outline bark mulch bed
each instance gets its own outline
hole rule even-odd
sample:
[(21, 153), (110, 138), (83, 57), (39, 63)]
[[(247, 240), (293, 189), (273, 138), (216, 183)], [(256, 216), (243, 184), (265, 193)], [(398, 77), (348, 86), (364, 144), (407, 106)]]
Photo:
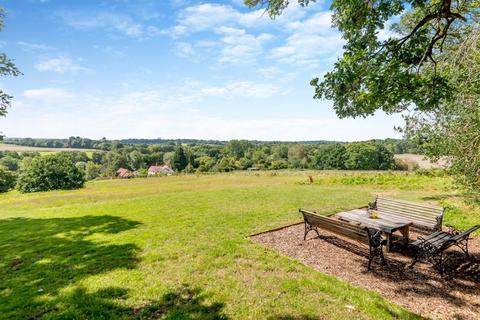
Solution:
[[(315, 232), (310, 232), (306, 241), (303, 240), (304, 228), (304, 223), (252, 236), (253, 240), (272, 248), (287, 256), (295, 258), (318, 270), (345, 280), (357, 286), (363, 287), (377, 292), (393, 302), (403, 306), (420, 315), (435, 319), (480, 319), (480, 237), (475, 237), (469, 241), (469, 249), (473, 258), (472, 262), (468, 261), (460, 250), (455, 248), (448, 250), (446, 268), (446, 276), (442, 279), (436, 271), (428, 263), (418, 263), (412, 268), (407, 268), (411, 261), (407, 253), (396, 251), (384, 254), (388, 264), (383, 267), (377, 259), (372, 264), (372, 270), (367, 272), (368, 254), (368, 247), (362, 244), (320, 229), (321, 238), (316, 237)], [(410, 239), (416, 239), (419, 234), (411, 231)]]

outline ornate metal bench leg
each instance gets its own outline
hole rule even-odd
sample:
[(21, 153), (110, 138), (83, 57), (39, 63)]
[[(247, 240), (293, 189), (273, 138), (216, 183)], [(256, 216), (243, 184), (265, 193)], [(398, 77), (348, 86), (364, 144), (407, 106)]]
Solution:
[(369, 259), (368, 264), (367, 271), (370, 271), (371, 269), (371, 265), (372, 261), (375, 256), (374, 251), (373, 253), (371, 248), (369, 248)]
[(382, 265), (385, 265), (386, 263), (385, 259), (384, 258), (382, 247), (375, 248), (369, 247), (369, 260), (367, 270), (370, 271), (371, 269), (371, 264), (373, 260), (376, 256), (379, 256), (381, 259)]
[(418, 261), (419, 255), (417, 251), (414, 255), (412, 262), (408, 267), (409, 268), (413, 268), (414, 266)]
[(443, 278), (444, 272), (444, 264), (443, 253), (441, 253), (436, 256), (431, 256), (430, 259), (429, 259), (433, 266), (439, 273), (442, 278)]
[(387, 264), (385, 259), (384, 256), (382, 247), (380, 247), (379, 250), (380, 258), (381, 256), (382, 265), (386, 265)]
[(469, 255), (468, 248), (468, 239), (463, 240), (465, 241), (461, 241), (456, 244), (456, 246), (460, 248), (465, 254), (468, 260), (471, 261), (472, 259), (473, 258)]
[(304, 241), (306, 240), (306, 237), (309, 232), (313, 230), (317, 233), (318, 237), (320, 237), (320, 235), (316, 227), (311, 225), (306, 222), (305, 221), (305, 226)]

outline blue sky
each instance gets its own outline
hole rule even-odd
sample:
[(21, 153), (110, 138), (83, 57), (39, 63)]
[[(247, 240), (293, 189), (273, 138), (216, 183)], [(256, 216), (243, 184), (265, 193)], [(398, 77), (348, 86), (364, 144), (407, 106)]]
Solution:
[(11, 137), (44, 137), (59, 138), (74, 135), (93, 138), (189, 138), (212, 139), (307, 140), (323, 139), (349, 141), (400, 136), (392, 128), (402, 123), (400, 117), (381, 114), (365, 119), (337, 119), (330, 101), (312, 100), (313, 92), (309, 80), (328, 71), (341, 53), (342, 39), (337, 30), (330, 28), (331, 18), (328, 3), (319, 1), (306, 9), (293, 5), (280, 17), (272, 22), (261, 8), (251, 9), (244, 7), (241, 0), (208, 1), (172, 0), (63, 1), (59, 0), (0, 0), (0, 5), (7, 9), (5, 28), (0, 34), (0, 50), (14, 59), (24, 75), (16, 78), (0, 78), (0, 86), (14, 96), (15, 101), (6, 118), (0, 118), (0, 131)]

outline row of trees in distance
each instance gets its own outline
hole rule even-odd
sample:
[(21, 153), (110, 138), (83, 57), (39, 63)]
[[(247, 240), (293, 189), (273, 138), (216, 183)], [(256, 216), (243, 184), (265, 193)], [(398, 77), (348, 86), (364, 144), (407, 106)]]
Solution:
[[(183, 139), (130, 139), (110, 140), (103, 138), (98, 140), (72, 136), (67, 139), (22, 138), (14, 138), (8, 137), (4, 139), (3, 143), (34, 147), (57, 148), (94, 149), (103, 150), (105, 151), (122, 148), (126, 146), (149, 145), (187, 145), (191, 146), (204, 145), (210, 145), (225, 146), (229, 141), (213, 140)], [(369, 141), (385, 145), (390, 150), (396, 154), (413, 153), (418, 153), (418, 145), (403, 139), (383, 139)], [(320, 145), (329, 144), (344, 143), (340, 142), (322, 140), (312, 141), (303, 141), (286, 143), (281, 141), (259, 141), (256, 140), (248, 142), (256, 146), (261, 146), (289, 144)]]
[[(146, 176), (148, 167), (157, 164), (169, 164), (175, 171), (188, 173), (217, 172), (227, 172), (236, 170), (257, 169), (262, 170), (305, 169), (372, 170), (384, 170), (395, 169), (392, 150), (384, 144), (373, 141), (343, 144), (338, 143), (321, 145), (290, 143), (257, 145), (247, 140), (233, 140), (223, 144), (209, 144), (183, 145), (179, 144), (133, 145), (118, 147), (108, 151), (98, 150), (88, 153), (82, 151), (72, 152), (60, 152), (48, 155), (42, 155), (37, 152), (0, 151), (0, 178), (3, 182), (0, 191), (7, 191), (16, 185), (19, 190), (25, 192), (75, 188), (83, 185), (84, 180), (90, 180), (100, 177), (114, 177), (119, 168), (126, 168), (137, 172), (137, 176)], [(58, 178), (62, 176), (67, 177), (65, 182)], [(53, 174), (53, 178), (49, 178), (49, 174)]]

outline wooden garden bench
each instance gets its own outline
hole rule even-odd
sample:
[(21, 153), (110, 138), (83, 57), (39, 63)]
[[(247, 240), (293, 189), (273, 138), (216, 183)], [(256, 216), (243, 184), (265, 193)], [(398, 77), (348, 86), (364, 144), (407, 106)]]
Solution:
[(345, 237), (367, 244), (369, 247), (368, 270), (370, 270), (372, 260), (378, 255), (381, 259), (382, 263), (385, 263), (383, 252), (383, 248), (386, 244), (386, 240), (382, 239), (382, 232), (378, 230), (362, 227), (338, 220), (318, 215), (314, 212), (300, 208), (298, 211), (302, 213), (304, 220), (305, 226), (304, 241), (308, 233), (313, 230), (317, 233), (318, 237), (321, 237), (317, 229), (320, 228)]
[(382, 217), (393, 221), (398, 220), (404, 221), (406, 220), (412, 222), (414, 227), (433, 230), (437, 231), (442, 229), (442, 223), (444, 211), (444, 208), (398, 200), (390, 199), (376, 196), (375, 201), (373, 204), (373, 208), (381, 213)]
[(443, 253), (452, 246), (458, 246), (465, 254), (470, 261), (470, 256), (468, 250), (468, 241), (471, 234), (480, 228), (480, 225), (476, 225), (465, 231), (461, 232), (457, 231), (453, 232), (437, 231), (425, 237), (420, 237), (415, 241), (410, 244), (415, 250), (415, 254), (410, 267), (412, 267), (420, 260), (424, 260), (430, 262), (433, 266), (443, 277), (444, 261)]

